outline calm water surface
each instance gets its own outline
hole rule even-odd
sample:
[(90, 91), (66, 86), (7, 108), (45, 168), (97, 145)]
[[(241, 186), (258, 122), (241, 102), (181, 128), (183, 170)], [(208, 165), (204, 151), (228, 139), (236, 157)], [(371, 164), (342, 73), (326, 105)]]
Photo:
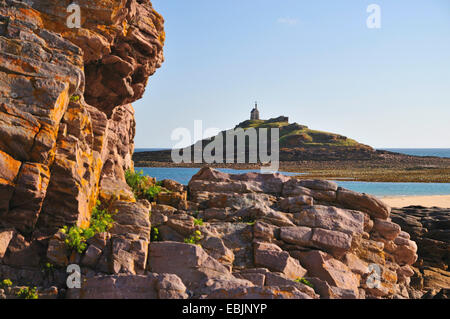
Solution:
[[(397, 183), (375, 182), (336, 181), (339, 186), (359, 192), (371, 194), (378, 196), (397, 196), (442, 195), (450, 195), (450, 183)], [(154, 177), (158, 180), (167, 179), (171, 179), (183, 184), (187, 185), (189, 181), (200, 169), (198, 168), (171, 168), (149, 167), (135, 169), (138, 170), (142, 170), (146, 175)], [(250, 172), (259, 172), (259, 170), (246, 170), (220, 169), (219, 170), (226, 173), (239, 174)], [(299, 173), (280, 172), (289, 176), (299, 175)]]

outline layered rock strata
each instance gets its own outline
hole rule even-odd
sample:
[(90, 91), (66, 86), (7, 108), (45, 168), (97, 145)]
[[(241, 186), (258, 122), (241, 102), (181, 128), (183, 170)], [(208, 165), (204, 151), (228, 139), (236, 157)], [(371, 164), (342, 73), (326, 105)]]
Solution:
[(450, 211), (437, 208), (408, 207), (400, 210), (393, 210), (392, 219), (408, 232), (413, 240), (417, 243), (419, 250), (419, 259), (413, 266), (414, 274), (411, 281), (411, 286), (418, 290), (430, 291), (433, 296), (443, 289), (450, 289), (450, 273), (448, 268), (450, 263)]
[[(81, 28), (70, 28), (67, 22), (69, 1), (25, 1), (1, 0), (0, 6), (0, 229), (2, 250), (0, 256), (0, 278), (16, 278), (16, 282), (36, 282), (41, 284), (49, 281), (39, 276), (50, 240), (61, 227), (75, 225), (87, 228), (93, 207), (104, 192), (99, 192), (103, 185), (107, 193), (109, 184), (124, 185), (122, 193), (130, 194), (125, 182), (125, 170), (134, 168), (131, 159), (134, 148), (135, 121), (133, 108), (129, 103), (141, 98), (149, 78), (163, 62), (164, 31), (162, 18), (153, 8), (149, 1), (126, 0), (79, 1)], [(138, 207), (131, 195), (121, 197)]]
[[(194, 176), (187, 187), (172, 181), (162, 181), (163, 185), (171, 186), (172, 190), (151, 204), (151, 215), (148, 217), (149, 204), (145, 201), (130, 203), (116, 199), (109, 209), (118, 211), (114, 228), (108, 233), (98, 234), (90, 241), (85, 254), (73, 257), (62, 245), (64, 234), (57, 234), (52, 240), (46, 256), (54, 262), (62, 261), (61, 266), (67, 265), (71, 259), (81, 260), (82, 272), (86, 277), (82, 289), (69, 292), (70, 298), (101, 296), (109, 298), (135, 294), (134, 290), (145, 284), (150, 291), (142, 296), (158, 298), (158, 275), (171, 274), (176, 288), (169, 295), (174, 298), (288, 298), (311, 299), (326, 298), (339, 299), (390, 298), (411, 298), (410, 278), (414, 273), (411, 267), (417, 260), (417, 245), (401, 227), (390, 220), (390, 208), (374, 197), (341, 189), (334, 182), (318, 181), (303, 181), (277, 174), (262, 175), (253, 173), (238, 175), (229, 175), (206, 167)], [(133, 282), (133, 286), (111, 284), (117, 280)], [(194, 243), (184, 243), (188, 238), (195, 238)], [(171, 197), (173, 204), (167, 205)]]

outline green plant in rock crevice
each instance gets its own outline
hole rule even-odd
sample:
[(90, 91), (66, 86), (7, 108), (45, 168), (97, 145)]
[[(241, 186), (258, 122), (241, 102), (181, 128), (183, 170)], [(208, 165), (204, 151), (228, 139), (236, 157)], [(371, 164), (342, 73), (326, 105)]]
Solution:
[(143, 171), (135, 172), (130, 170), (125, 171), (125, 178), (127, 183), (133, 191), (134, 196), (138, 199), (146, 199), (151, 202), (155, 200), (156, 196), (163, 191), (162, 182), (159, 182), (155, 184), (146, 176), (144, 175)]
[(157, 195), (162, 192), (162, 190), (161, 186), (154, 185), (156, 186), (151, 186), (144, 190), (144, 194), (147, 200), (148, 199), (150, 201), (154, 201)]
[(4, 280), (0, 282), (0, 288), (4, 289), (5, 288), (11, 287), (13, 284), (11, 280), (9, 279), (4, 279)]
[(111, 214), (110, 214), (105, 210), (100, 210), (99, 207), (102, 204), (98, 201), (96, 206), (93, 208), (91, 216), (90, 224), (89, 228), (84, 229), (80, 227), (76, 226), (69, 227), (65, 226), (59, 231), (66, 235), (65, 242), (67, 246), (81, 254), (86, 250), (87, 246), (87, 240), (96, 235), (94, 234), (105, 232), (112, 228), (114, 221)]
[(196, 219), (198, 218), (194, 219), (194, 226), (203, 226), (204, 224), (204, 223), (203, 219), (199, 218), (201, 219)]
[(314, 288), (313, 284), (309, 282), (309, 281), (302, 277), (303, 278), (299, 278), (295, 279), (295, 282), (304, 284), (312, 288)]
[(255, 224), (256, 223), (256, 219), (249, 216), (245, 216), (247, 217), (237, 217), (237, 221), (241, 223), (244, 223), (251, 226)]
[(157, 227), (152, 227), (151, 230), (151, 237), (150, 235), (151, 242), (156, 242), (161, 241), (161, 238), (159, 230)]
[(55, 270), (55, 266), (51, 263), (49, 262), (45, 262), (47, 263), (43, 264), (41, 268), (42, 268), (42, 272), (46, 273), (47, 274), (51, 273)]
[(17, 297), (23, 299), (38, 299), (37, 287), (29, 288), (31, 287), (24, 287), (20, 289), (16, 294)]
[(202, 239), (202, 233), (198, 230), (194, 232), (194, 234), (187, 238), (185, 238), (184, 242), (188, 244), (200, 245), (199, 243)]
[(80, 100), (80, 96), (78, 95), (74, 95), (70, 97), (70, 101), (73, 102), (78, 102)]

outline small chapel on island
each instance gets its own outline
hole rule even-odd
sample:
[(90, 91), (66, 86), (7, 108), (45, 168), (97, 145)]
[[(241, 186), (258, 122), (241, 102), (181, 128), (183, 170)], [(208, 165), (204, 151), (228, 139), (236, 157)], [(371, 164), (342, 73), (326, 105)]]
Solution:
[(254, 109), (252, 109), (250, 116), (250, 120), (260, 120), (260, 116), (259, 111), (257, 106), (257, 102), (255, 102), (255, 106)]

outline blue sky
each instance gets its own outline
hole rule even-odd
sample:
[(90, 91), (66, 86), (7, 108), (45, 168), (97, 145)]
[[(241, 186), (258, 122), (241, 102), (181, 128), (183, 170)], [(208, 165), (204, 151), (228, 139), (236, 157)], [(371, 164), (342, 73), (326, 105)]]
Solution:
[[(254, 101), (258, 101), (262, 119), (285, 115), (290, 117), (290, 121), (307, 125), (311, 128), (338, 133), (375, 147), (450, 147), (450, 0), (344, 0), (340, 1), (330, 0), (270, 0), (152, 0), (155, 9), (164, 16), (166, 32), (165, 63), (150, 80), (144, 98), (134, 104), (137, 124), (136, 148), (171, 147), (177, 143), (171, 140), (171, 132), (179, 126), (194, 130), (194, 120), (202, 120), (204, 128), (227, 129), (248, 118)], [(369, 15), (366, 10), (370, 4), (378, 4), (381, 9), (381, 29), (368, 29), (365, 23)]]

